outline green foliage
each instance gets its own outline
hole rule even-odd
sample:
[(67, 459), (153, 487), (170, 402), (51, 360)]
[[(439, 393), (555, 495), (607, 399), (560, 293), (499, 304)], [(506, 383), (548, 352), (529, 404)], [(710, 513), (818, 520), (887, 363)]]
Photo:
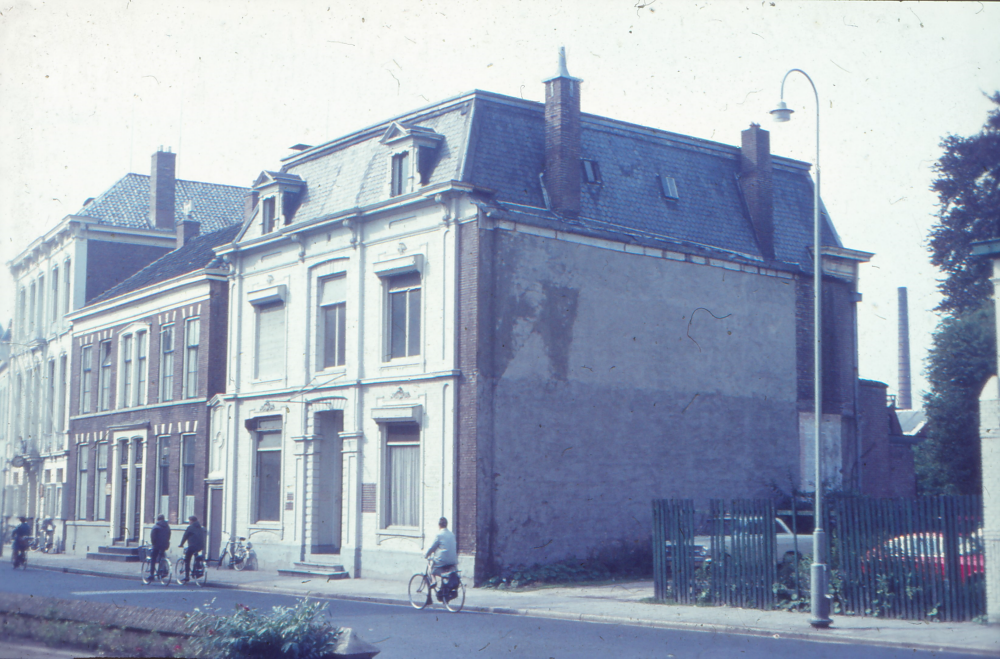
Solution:
[(338, 638), (342, 630), (331, 626), (325, 619), (327, 604), (302, 599), (293, 607), (273, 607), (270, 613), (264, 614), (238, 603), (232, 616), (219, 616), (207, 606), (205, 612), (197, 608), (187, 624), (197, 636), (194, 645), (200, 655), (220, 659), (269, 659), (273, 658), (314, 659), (332, 656)]
[(914, 450), (919, 494), (929, 495), (979, 494), (981, 486), (978, 399), (985, 381), (996, 371), (996, 338), (995, 315), (992, 302), (986, 302), (973, 309), (945, 316), (936, 330), (928, 360), (927, 373), (931, 391), (925, 395), (924, 404), (928, 419), (928, 437)]
[(652, 575), (652, 556), (651, 541), (647, 538), (640, 540), (624, 540), (611, 543), (595, 551), (586, 559), (571, 559), (509, 570), (495, 576), (485, 582), (483, 587), (500, 589), (519, 588), (533, 585), (605, 581), (621, 578), (646, 577)]
[(961, 312), (975, 308), (990, 297), (992, 290), (989, 280), (991, 267), (990, 259), (971, 256), (971, 242), (1000, 237), (1000, 91), (989, 99), (998, 106), (988, 116), (986, 123), (979, 133), (969, 137), (950, 135), (941, 142), (944, 153), (934, 167), (938, 177), (932, 186), (939, 199), (938, 223), (932, 228), (929, 245), (932, 263), (945, 273), (945, 278), (938, 283), (944, 298), (937, 309), (948, 312)]

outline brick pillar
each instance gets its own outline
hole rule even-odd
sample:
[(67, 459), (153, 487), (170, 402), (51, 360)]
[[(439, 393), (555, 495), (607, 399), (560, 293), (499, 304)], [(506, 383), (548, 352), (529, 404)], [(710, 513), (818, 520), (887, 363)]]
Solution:
[(580, 155), (581, 149), (580, 102), (580, 79), (569, 76), (565, 61), (565, 50), (561, 47), (559, 71), (556, 76), (545, 81), (545, 184), (553, 210), (570, 217), (576, 217), (580, 213), (581, 175)]

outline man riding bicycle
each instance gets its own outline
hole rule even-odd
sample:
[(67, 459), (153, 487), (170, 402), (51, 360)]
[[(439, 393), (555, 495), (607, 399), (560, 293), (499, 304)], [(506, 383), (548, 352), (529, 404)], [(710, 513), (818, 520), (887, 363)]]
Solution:
[[(443, 517), (438, 521), (440, 530), (432, 544), (424, 556), (429, 559), (434, 553), (432, 574), (435, 578), (435, 583), (443, 583), (442, 576), (455, 570), (457, 563), (457, 545), (455, 535), (447, 528), (448, 524), (447, 518)], [(440, 599), (443, 588), (439, 588), (438, 592)]]
[(26, 518), (20, 517), (20, 525), (13, 531), (11, 544), (13, 554), (12, 559), (15, 566), (17, 566), (24, 560), (28, 547), (28, 541), (27, 539), (31, 537), (32, 533), (31, 527)]
[(180, 547), (184, 547), (186, 541), (188, 546), (185, 550), (184, 560), (185, 568), (185, 577), (181, 581), (183, 584), (189, 581), (191, 570), (191, 557), (205, 549), (205, 531), (195, 515), (188, 518), (190, 523), (185, 532), (180, 543)]
[(171, 530), (163, 514), (157, 515), (157, 520), (150, 533), (150, 541), (152, 548), (150, 556), (150, 583), (155, 579), (161, 558), (169, 548)]

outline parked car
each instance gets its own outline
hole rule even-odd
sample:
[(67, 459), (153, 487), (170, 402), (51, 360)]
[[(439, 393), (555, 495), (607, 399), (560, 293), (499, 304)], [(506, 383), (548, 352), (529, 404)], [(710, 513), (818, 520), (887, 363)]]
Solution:
[[(774, 561), (779, 565), (786, 561), (793, 564), (797, 554), (800, 556), (811, 551), (811, 536), (793, 533), (787, 524), (780, 518), (774, 518), (774, 527), (776, 540)], [(702, 523), (696, 531), (697, 535), (693, 538), (695, 567), (700, 567), (722, 557), (712, 557), (711, 544), (714, 520), (709, 519)], [(731, 554), (733, 545), (732, 537), (735, 529), (739, 535), (741, 522), (745, 525), (746, 521), (727, 516), (723, 521), (724, 542), (725, 554)], [(669, 560), (673, 553), (673, 542), (668, 540), (666, 544), (666, 555)], [(752, 529), (748, 536), (755, 537)]]
[[(897, 536), (886, 541), (867, 552), (861, 567), (863, 571), (893, 569), (899, 562), (904, 570), (935, 571), (942, 575), (946, 575), (946, 548), (944, 534), (937, 532), (922, 532)], [(958, 557), (959, 579), (964, 583), (973, 578), (981, 578), (985, 573), (985, 561), (982, 528), (972, 534), (960, 537), (958, 541)]]

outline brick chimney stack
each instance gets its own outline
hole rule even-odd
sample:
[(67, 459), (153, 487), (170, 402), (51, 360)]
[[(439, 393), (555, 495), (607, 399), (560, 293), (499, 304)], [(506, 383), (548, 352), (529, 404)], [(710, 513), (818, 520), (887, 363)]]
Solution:
[(581, 150), (580, 87), (582, 80), (569, 76), (566, 66), (565, 48), (559, 48), (559, 69), (556, 76), (545, 81), (545, 171), (544, 180), (553, 210), (570, 217), (578, 217), (580, 210), (581, 181), (582, 177), (580, 159)]
[(897, 409), (910, 410), (912, 407), (909, 337), (908, 316), (908, 299), (906, 287), (899, 287), (897, 291), (898, 298), (898, 384)]
[(764, 259), (773, 260), (775, 257), (774, 247), (773, 190), (772, 158), (770, 153), (769, 132), (760, 128), (759, 124), (751, 123), (750, 128), (741, 132), (740, 182), (751, 220)]
[(169, 151), (163, 151), (161, 146), (159, 150), (153, 154), (150, 181), (150, 203), (149, 216), (150, 224), (156, 229), (173, 231), (175, 227), (175, 168), (176, 154)]

